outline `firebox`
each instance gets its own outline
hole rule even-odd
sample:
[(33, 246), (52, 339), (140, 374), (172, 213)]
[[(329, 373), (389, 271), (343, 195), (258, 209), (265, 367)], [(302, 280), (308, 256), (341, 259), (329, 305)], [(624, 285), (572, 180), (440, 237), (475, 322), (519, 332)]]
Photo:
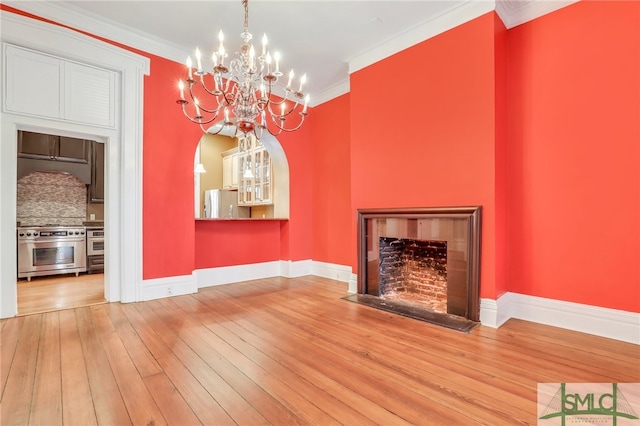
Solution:
[(399, 306), (401, 313), (421, 311), (429, 313), (441, 314), (447, 322), (452, 317), (479, 322), (480, 250), (480, 206), (469, 207), (406, 208), (402, 209), (370, 209), (358, 211), (358, 295), (364, 296), (356, 299), (379, 299), (374, 304), (392, 311), (394, 306)]

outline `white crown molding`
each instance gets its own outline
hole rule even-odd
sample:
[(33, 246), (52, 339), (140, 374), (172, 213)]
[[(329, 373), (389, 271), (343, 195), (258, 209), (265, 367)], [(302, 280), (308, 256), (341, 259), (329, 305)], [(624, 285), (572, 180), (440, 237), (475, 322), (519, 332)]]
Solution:
[(2, 0), (5, 5), (30, 13), (93, 35), (102, 37), (115, 42), (181, 63), (185, 60), (188, 55), (184, 50), (166, 40), (156, 38), (141, 32), (137, 32), (129, 27), (125, 28), (112, 21), (97, 18), (88, 15), (80, 10), (57, 1), (46, 1)]
[(314, 107), (338, 97), (349, 92), (350, 90), (350, 81), (348, 77), (338, 83), (331, 86), (317, 93), (310, 99), (309, 106)]
[(439, 34), (494, 10), (495, 6), (495, 1), (472, 1), (470, 0), (450, 11), (432, 20), (426, 22), (414, 28), (408, 30), (402, 34), (357, 56), (352, 58), (348, 61), (349, 65), (349, 74), (359, 70), (401, 51), (435, 36)]
[(507, 29), (509, 29), (560, 9), (570, 5), (580, 0), (525, 0), (497, 0), (495, 10), (505, 25)]

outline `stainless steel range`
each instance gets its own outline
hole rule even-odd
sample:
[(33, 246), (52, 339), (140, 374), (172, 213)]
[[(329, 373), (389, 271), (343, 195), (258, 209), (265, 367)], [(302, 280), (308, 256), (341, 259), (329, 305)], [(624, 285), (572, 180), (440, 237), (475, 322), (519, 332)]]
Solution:
[(30, 281), (31, 277), (36, 276), (73, 273), (78, 274), (86, 271), (86, 234), (85, 227), (79, 226), (49, 226), (45, 227), (18, 227), (17, 235), (18, 278), (26, 278)]

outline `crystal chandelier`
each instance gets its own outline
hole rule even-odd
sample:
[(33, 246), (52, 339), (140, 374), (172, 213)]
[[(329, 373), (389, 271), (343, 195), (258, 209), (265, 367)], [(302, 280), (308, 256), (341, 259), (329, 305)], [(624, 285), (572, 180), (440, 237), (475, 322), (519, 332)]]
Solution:
[[(208, 72), (203, 69), (201, 51), (196, 47), (195, 56), (196, 60), (195, 69), (191, 57), (187, 58), (187, 80), (179, 82), (179, 97), (177, 101), (186, 117), (191, 121), (200, 125), (204, 133), (219, 134), (224, 128), (235, 126), (235, 134), (242, 132), (245, 136), (252, 132), (258, 140), (265, 129), (274, 136), (283, 132), (297, 131), (302, 125), (307, 115), (309, 96), (304, 94), (303, 87), (306, 80), (306, 73), (300, 77), (298, 90), (292, 86), (295, 75), (292, 68), (289, 73), (287, 83), (279, 96), (272, 91), (277, 88), (283, 88), (278, 83), (281, 76), (278, 51), (274, 53), (273, 58), (267, 48), (267, 36), (263, 35), (261, 55), (257, 55), (251, 42), (252, 36), (248, 30), (248, 0), (242, 0), (245, 14), (240, 51), (226, 65), (225, 60), (228, 56), (223, 45), (225, 35), (220, 31), (218, 49), (211, 55), (212, 67)], [(205, 124), (217, 124), (222, 119), (222, 126), (205, 128)], [(207, 102), (200, 98), (207, 96)]]

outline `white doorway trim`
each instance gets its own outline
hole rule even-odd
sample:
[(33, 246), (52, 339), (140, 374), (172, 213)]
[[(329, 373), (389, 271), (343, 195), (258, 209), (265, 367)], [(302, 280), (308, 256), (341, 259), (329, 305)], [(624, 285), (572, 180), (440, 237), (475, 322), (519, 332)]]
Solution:
[[(16, 230), (17, 130), (52, 130), (56, 133), (96, 138), (106, 143), (106, 187), (105, 222), (106, 242), (105, 298), (109, 301), (133, 302), (140, 300), (142, 280), (142, 163), (143, 77), (149, 74), (149, 59), (68, 29), (3, 11), (0, 15), (2, 43), (11, 43), (79, 62), (115, 71), (119, 77), (116, 102), (117, 108), (115, 128), (106, 128), (41, 117), (7, 113), (3, 100), (0, 128), (0, 318), (14, 317), (17, 312)], [(2, 100), (6, 99), (5, 68), (2, 69)]]

